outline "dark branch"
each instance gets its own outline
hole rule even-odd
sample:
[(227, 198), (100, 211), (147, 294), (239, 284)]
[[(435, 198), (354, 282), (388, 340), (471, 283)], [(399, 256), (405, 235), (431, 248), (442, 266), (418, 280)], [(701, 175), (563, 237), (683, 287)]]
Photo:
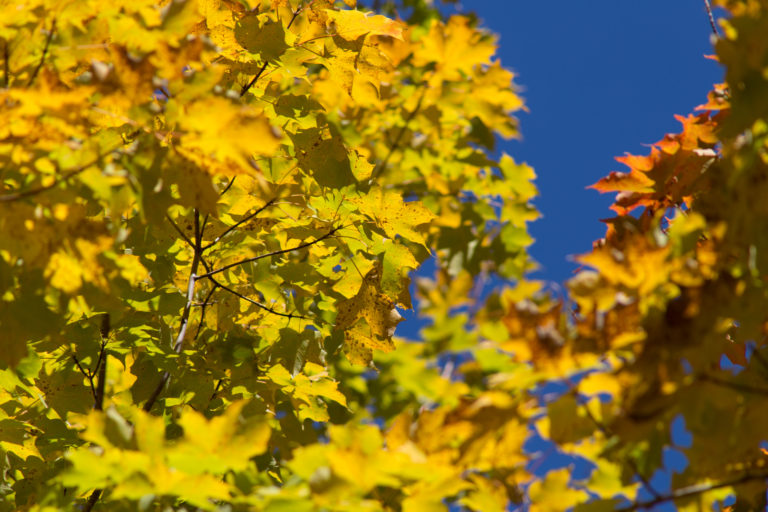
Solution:
[[(103, 405), (106, 376), (106, 354), (105, 350), (110, 328), (110, 317), (109, 313), (103, 313), (100, 327), (101, 347), (96, 366), (92, 374), (98, 374), (98, 379), (96, 388), (94, 391), (92, 378), (90, 377), (92, 391), (94, 396), (94, 410), (99, 411), (103, 411)], [(102, 494), (102, 489), (97, 489), (92, 492), (87, 501), (84, 510), (92, 510)]]
[(232, 178), (225, 188), (221, 191), (219, 195), (220, 197), (226, 194), (232, 186), (234, 183), (237, 176), (233, 176)]
[(92, 493), (87, 502), (83, 510), (85, 512), (90, 512), (93, 508), (100, 497), (102, 490), (98, 489)]
[(629, 512), (652, 507), (659, 504), (679, 499), (691, 497), (721, 488), (728, 487), (741, 484), (755, 480), (763, 480), (768, 479), (768, 472), (762, 472), (760, 473), (747, 473), (735, 479), (711, 484), (700, 484), (682, 488), (675, 491), (667, 495), (657, 497), (652, 500), (643, 502), (635, 502), (628, 506), (616, 509), (618, 512)]
[[(4, 195), (0, 195), (0, 202), (10, 202), (35, 195), (53, 188), (86, 170), (97, 163), (103, 157), (125, 144), (125, 143), (114, 147), (107, 151), (101, 153), (91, 161), (66, 173), (63, 174), (51, 184), (32, 188)], [(136, 136), (141, 130), (136, 130), (127, 136), (129, 140)]]
[(43, 65), (48, 52), (51, 41), (55, 32), (56, 23), (56, 19), (54, 18), (51, 25), (45, 44), (42, 55), (40, 61), (35, 69), (31, 75), (29, 80), (27, 84), (27, 87), (31, 86), (39, 73)]
[[(258, 80), (264, 72), (270, 61), (266, 60), (262, 66), (254, 77), (250, 80), (248, 84), (243, 86), (240, 93), (240, 97), (243, 97), (248, 91)], [(303, 7), (299, 7), (293, 14), (291, 19), (286, 27), (286, 30), (290, 29), (291, 26), (297, 17), (300, 12), (302, 11)]]
[(399, 147), (401, 140), (407, 129), (409, 124), (414, 118), (420, 110), (422, 102), (424, 98), (426, 86), (422, 91), (416, 106), (407, 116), (403, 125), (399, 131), (393, 143), (384, 159), (376, 167), (372, 173), (370, 178), (369, 183), (373, 183), (387, 166), (388, 162), (394, 153)]
[(94, 409), (97, 402), (97, 394), (93, 379), (94, 375), (91, 371), (86, 371), (81, 365), (76, 355), (72, 354), (73, 360), (76, 366), (79, 370), (88, 380), (94, 402)]
[(166, 212), (166, 217), (177, 232), (191, 248), (195, 249), (195, 245), (189, 237), (183, 233), (183, 232), (168, 214)]
[(9, 62), (9, 43), (6, 39), (3, 49), (4, 69), (4, 88), (8, 88), (10, 83)]
[(760, 352), (758, 348), (757, 348), (752, 352), (751, 357), (755, 358), (763, 367), (766, 370), (768, 370), (768, 359), (767, 361)]
[(734, 382), (705, 374), (700, 374), (696, 377), (701, 381), (707, 382), (724, 387), (748, 393), (757, 394), (765, 396), (768, 396), (768, 389)]
[(202, 327), (205, 322), (205, 316), (206, 308), (209, 303), (211, 297), (218, 287), (218, 284), (214, 283), (204, 300), (201, 307), (201, 316), (195, 335), (193, 339), (197, 340), (201, 331)]
[(250, 82), (242, 87), (240, 94), (241, 97), (245, 95), (248, 91), (255, 83), (258, 80), (265, 70), (268, 64), (268, 61), (265, 61), (264, 63), (257, 73), (250, 81)]
[(101, 341), (101, 347), (98, 360), (97, 360), (95, 372), (98, 374), (97, 386), (94, 409), (99, 411), (103, 410), (104, 393), (106, 378), (106, 347), (110, 329), (110, 317), (109, 313), (104, 313), (102, 317), (100, 329)]
[(710, 2), (710, 0), (704, 0), (705, 5), (707, 12), (711, 28), (715, 36), (720, 37), (720, 35), (716, 25), (713, 13)]
[(304, 243), (292, 248), (289, 248), (276, 251), (245, 259), (208, 272), (199, 276), (198, 279), (209, 278), (217, 274), (234, 267), (248, 263), (254, 262), (269, 257), (276, 256), (305, 248), (315, 244), (330, 237), (342, 227), (340, 226), (330, 230), (328, 233), (312, 241)]
[[(606, 438), (610, 438), (614, 437), (613, 432), (605, 425), (594, 416), (585, 403), (581, 403), (580, 397), (577, 386), (570, 379), (566, 378), (565, 381), (569, 386), (588, 417), (590, 420)], [(634, 459), (627, 457), (626, 459), (627, 463), (643, 485), (654, 497), (656, 499), (660, 498), (661, 494), (657, 492), (648, 479), (643, 476), (638, 467)]]
[(209, 400), (209, 404), (215, 399), (217, 394), (221, 387), (224, 379), (219, 379), (215, 388)]
[(203, 247), (202, 250), (206, 251), (216, 244), (224, 237), (232, 231), (241, 225), (249, 221), (275, 202), (276, 198), (273, 198), (260, 208), (255, 211), (242, 219), (230, 227), (226, 229), (223, 233), (218, 236), (211, 242)]
[[(193, 245), (194, 251), (188, 283), (186, 298), (186, 302), (182, 313), (180, 326), (178, 335), (174, 343), (173, 349), (177, 354), (182, 352), (185, 339), (189, 323), (190, 314), (193, 306), (195, 283), (197, 278), (196, 274), (202, 258), (200, 216), (199, 211), (195, 209), (194, 214), (194, 220), (195, 240)], [(166, 385), (170, 377), (170, 373), (166, 371), (163, 375), (160, 382), (156, 387), (150, 397), (144, 405), (142, 410), (149, 412)]]
[(249, 298), (226, 286), (217, 281), (213, 277), (209, 278), (217, 285), (223, 289), (231, 293), (239, 298), (256, 306), (270, 313), (274, 314), (278, 316), (285, 317), (290, 319), (294, 318), (301, 319), (307, 319), (307, 318), (297, 314), (293, 313), (287, 313), (279, 312), (268, 306), (259, 302)]

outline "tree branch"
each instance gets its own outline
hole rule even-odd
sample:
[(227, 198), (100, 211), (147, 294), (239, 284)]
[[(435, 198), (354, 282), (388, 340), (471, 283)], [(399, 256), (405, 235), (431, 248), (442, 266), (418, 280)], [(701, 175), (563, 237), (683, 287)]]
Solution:
[[(89, 377), (94, 398), (94, 404), (93, 409), (97, 411), (102, 411), (103, 407), (104, 393), (106, 377), (106, 354), (105, 349), (110, 329), (110, 317), (109, 313), (103, 313), (100, 327), (101, 347), (98, 359), (93, 374), (98, 374), (98, 379), (95, 391), (94, 389), (92, 377)], [(85, 511), (91, 511), (101, 496), (102, 489), (95, 489), (89, 497), (84, 508)]]
[(728, 487), (745, 483), (753, 480), (768, 479), (768, 472), (762, 472), (758, 473), (747, 473), (735, 479), (711, 484), (700, 484), (682, 488), (675, 491), (667, 495), (657, 497), (652, 500), (643, 502), (635, 502), (628, 506), (616, 509), (619, 512), (629, 512), (652, 507), (659, 504), (680, 499), (694, 496), (724, 487)]
[(768, 389), (730, 381), (702, 373), (702, 374), (697, 375), (698, 380), (711, 383), (717, 385), (744, 392), (766, 396), (768, 396)]
[(195, 335), (193, 339), (197, 340), (201, 331), (202, 327), (205, 322), (205, 314), (206, 308), (209, 302), (209, 301), (213, 294), (219, 286), (217, 283), (214, 283), (204, 300), (201, 307), (201, 317)]
[(718, 29), (717, 28), (713, 14), (712, 8), (711, 7), (710, 0), (704, 0), (705, 5), (709, 20), (711, 28), (713, 32), (716, 37), (721, 37)]
[(181, 230), (175, 222), (170, 216), (170, 215), (166, 213), (166, 218), (171, 224), (177, 232), (188, 245), (194, 250), (195, 246), (194, 242)]
[(107, 355), (105, 351), (110, 329), (110, 317), (109, 313), (103, 313), (100, 329), (101, 341), (101, 348), (98, 360), (96, 365), (98, 376), (96, 398), (94, 409), (99, 411), (103, 410), (104, 393), (106, 378), (106, 359)]
[(233, 176), (232, 178), (225, 188), (221, 191), (219, 195), (220, 197), (226, 194), (232, 186), (234, 183), (237, 176)]
[[(34, 187), (29, 189), (2, 195), (0, 195), (0, 203), (5, 202), (10, 202), (35, 195), (53, 188), (79, 174), (98, 162), (103, 157), (126, 144), (124, 143), (111, 148), (107, 151), (101, 153), (95, 158), (89, 162), (68, 172), (63, 174), (57, 179), (49, 185)], [(140, 133), (141, 130), (137, 129), (129, 134), (127, 138), (131, 139)]]
[(39, 73), (43, 65), (48, 52), (51, 41), (55, 32), (56, 22), (55, 17), (52, 22), (51, 27), (48, 34), (40, 61), (37, 66), (32, 73), (28, 82), (27, 87), (31, 86)]
[(402, 138), (407, 130), (409, 124), (415, 117), (419, 111), (425, 95), (426, 86), (422, 91), (416, 106), (413, 111), (411, 111), (405, 119), (404, 124), (399, 131), (393, 143), (384, 159), (376, 167), (372, 173), (368, 183), (371, 184), (376, 180), (387, 165), (394, 152), (398, 149)]
[[(248, 84), (243, 86), (240, 93), (240, 97), (243, 97), (248, 91), (256, 82), (264, 72), (269, 62), (270, 61), (266, 60), (262, 66), (254, 77), (250, 80)], [(287, 26), (286, 25), (286, 30), (290, 29), (291, 26), (299, 14), (304, 8), (300, 5), (294, 12), (292, 17)]]
[(197, 277), (197, 279), (210, 278), (215, 275), (229, 269), (240, 265), (257, 261), (264, 258), (276, 256), (305, 248), (315, 244), (330, 237), (342, 227), (340, 226), (330, 230), (328, 233), (314, 240), (299, 245), (293, 248), (284, 249), (268, 253), (238, 261), (224, 266), (218, 269), (212, 270)]
[[(178, 354), (182, 351), (188, 327), (190, 314), (193, 306), (195, 283), (197, 279), (197, 271), (202, 257), (200, 216), (199, 212), (196, 208), (194, 211), (194, 223), (195, 233), (194, 250), (190, 273), (188, 281), (186, 300), (182, 314), (179, 332), (173, 346), (173, 350)], [(163, 375), (160, 382), (156, 387), (143, 407), (144, 411), (149, 412), (157, 399), (162, 392), (170, 377), (170, 373), (167, 370)]]
[(94, 375), (91, 371), (87, 371), (83, 368), (78, 359), (76, 354), (73, 354), (72, 356), (74, 363), (79, 370), (88, 380), (94, 402), (94, 409), (97, 402), (97, 394), (93, 379)]
[(202, 250), (206, 251), (216, 244), (224, 237), (232, 231), (241, 225), (247, 222), (253, 218), (275, 202), (276, 198), (273, 198), (260, 208), (255, 211), (228, 228), (211, 242), (203, 247)]
[[(568, 386), (571, 393), (573, 393), (578, 403), (583, 409), (590, 420), (601, 433), (608, 438), (616, 436), (610, 429), (595, 417), (581, 398), (581, 396), (578, 391), (578, 385), (572, 381), (566, 376), (563, 380)], [(626, 459), (627, 463), (645, 488), (657, 499), (661, 497), (661, 493), (657, 492), (650, 482), (640, 471), (634, 459), (628, 456)]]
[(92, 493), (83, 509), (84, 512), (90, 512), (93, 508), (100, 497), (102, 490), (100, 489), (96, 489)]
[(214, 278), (210, 277), (210, 278), (215, 284), (239, 298), (275, 315), (285, 317), (289, 319), (295, 318), (300, 319), (308, 319), (305, 317), (297, 314), (291, 313), (285, 313), (277, 311), (259, 302), (249, 298), (215, 280)]
[(4, 70), (4, 83), (3, 87), (8, 88), (10, 83), (9, 68), (9, 43), (6, 39), (3, 50)]
[(255, 76), (245, 85), (241, 88), (240, 97), (244, 96), (260, 77), (263, 73), (268, 65), (268, 61), (265, 61), (264, 63)]

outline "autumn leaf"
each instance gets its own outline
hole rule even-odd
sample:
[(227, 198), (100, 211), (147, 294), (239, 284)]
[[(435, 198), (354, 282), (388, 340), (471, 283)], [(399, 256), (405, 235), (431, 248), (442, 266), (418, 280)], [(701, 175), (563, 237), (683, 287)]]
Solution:
[(343, 331), (345, 338), (345, 353), (352, 364), (367, 365), (371, 363), (374, 349), (387, 353), (395, 349), (391, 338), (394, 334), (396, 325), (403, 319), (397, 311), (392, 300), (381, 291), (381, 267), (375, 266), (365, 277), (358, 293), (353, 297), (339, 303), (335, 326), (336, 329)]

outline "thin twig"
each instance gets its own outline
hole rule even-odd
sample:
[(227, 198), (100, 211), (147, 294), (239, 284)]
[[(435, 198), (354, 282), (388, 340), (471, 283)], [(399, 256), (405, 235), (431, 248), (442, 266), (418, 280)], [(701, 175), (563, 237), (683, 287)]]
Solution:
[(760, 473), (747, 473), (735, 479), (711, 484), (700, 484), (682, 488), (675, 491), (667, 495), (657, 497), (652, 500), (643, 502), (635, 502), (628, 506), (616, 509), (619, 512), (629, 512), (652, 507), (659, 504), (684, 498), (694, 496), (718, 489), (742, 484), (753, 480), (768, 479), (768, 472), (762, 472)]
[(9, 42), (5, 39), (3, 52), (4, 66), (4, 88), (8, 88), (10, 83), (9, 64)]
[[(77, 175), (94, 165), (103, 157), (125, 145), (125, 142), (97, 155), (93, 160), (62, 175), (49, 185), (35, 187), (28, 189), (3, 195), (0, 195), (0, 203), (5, 202), (10, 202), (35, 195), (42, 192), (49, 190)], [(131, 139), (140, 133), (138, 129), (127, 135), (127, 139)]]
[(308, 247), (328, 238), (332, 236), (337, 231), (343, 227), (339, 226), (332, 229), (324, 235), (312, 241), (304, 243), (292, 248), (288, 248), (268, 253), (238, 261), (224, 266), (218, 269), (210, 271), (199, 276), (198, 279), (209, 278), (217, 274), (234, 267), (248, 263), (254, 262), (269, 257), (276, 256), (298, 250)]
[(219, 379), (215, 388), (209, 400), (209, 404), (215, 399), (216, 395), (220, 389), (224, 379)]
[[(655, 490), (648, 479), (642, 475), (635, 461), (630, 456), (625, 459), (632, 470), (646, 489), (657, 499), (661, 498), (661, 494)], [(596, 418), (589, 409), (585, 403), (580, 403), (587, 416), (606, 438), (612, 438), (614, 435), (611, 430)], [(578, 402), (579, 395), (576, 388), (571, 387), (571, 391), (575, 394)], [(569, 386), (574, 384), (567, 378), (565, 379)]]
[(278, 316), (285, 317), (290, 319), (294, 318), (308, 320), (306, 317), (293, 313), (283, 313), (275, 310), (266, 305), (247, 297), (215, 280), (214, 278), (210, 277), (213, 282), (223, 289), (231, 293), (239, 298), (256, 306), (268, 312)]
[(763, 395), (768, 397), (768, 389), (733, 382), (705, 374), (698, 374), (698, 380), (729, 388), (748, 393)]
[[(103, 405), (106, 376), (106, 354), (105, 350), (110, 329), (110, 317), (109, 313), (103, 313), (100, 327), (101, 347), (98, 359), (93, 374), (99, 374), (96, 388), (94, 391), (91, 377), (91, 386), (94, 393), (94, 410), (99, 411), (103, 411)], [(84, 510), (91, 511), (101, 496), (102, 490), (103, 489), (95, 489), (88, 498)]]
[(420, 110), (427, 88), (425, 87), (422, 91), (416, 106), (408, 115), (405, 119), (403, 125), (399, 131), (393, 143), (384, 159), (378, 164), (372, 173), (368, 183), (372, 184), (375, 181), (387, 165), (394, 152), (398, 149), (402, 138), (407, 130), (409, 124)]
[[(262, 75), (269, 63), (266, 59), (262, 66), (254, 77), (250, 81), (248, 84), (243, 86), (240, 93), (240, 97), (243, 97)], [(297, 17), (299, 13), (304, 9), (300, 5), (294, 12), (292, 17), (287, 26), (286, 25), (286, 30), (290, 29), (291, 26)]]
[(255, 83), (258, 80), (265, 70), (269, 62), (265, 61), (264, 63), (257, 73), (248, 84), (244, 85), (241, 89), (240, 97), (244, 96), (248, 91)]
[(103, 313), (100, 329), (101, 341), (101, 347), (98, 360), (97, 360), (95, 373), (98, 373), (96, 402), (94, 408), (94, 409), (102, 412), (105, 392), (107, 358), (106, 347), (110, 329), (110, 317), (109, 313)]
[(711, 27), (713, 32), (716, 37), (721, 37), (716, 25), (713, 13), (710, 2), (710, 0), (704, 0), (705, 5)]
[[(215, 286), (223, 289), (231, 293), (239, 298), (257, 306), (262, 309), (278, 316), (308, 320), (307, 318), (297, 314), (291, 313), (285, 313), (279, 312), (259, 302), (244, 296), (241, 294), (224, 285), (213, 277), (208, 277)], [(207, 262), (205, 258), (201, 256), (201, 262), (206, 270), (206, 272), (210, 274), (212, 269), (211, 265)], [(198, 276), (198, 279), (202, 278), (204, 276)]]
[(56, 19), (54, 18), (51, 25), (45, 44), (41, 58), (37, 66), (33, 72), (27, 84), (27, 87), (31, 86), (36, 78), (41, 69), (43, 65), (48, 52), (51, 41), (55, 32), (56, 23)]
[(759, 351), (759, 350), (760, 349), (756, 348), (752, 351), (751, 357), (755, 358), (763, 367), (766, 370), (768, 370), (768, 360), (765, 359)]
[(83, 510), (85, 512), (90, 512), (93, 508), (100, 497), (102, 490), (100, 489), (95, 489), (89, 498)]
[(189, 246), (193, 249), (195, 248), (195, 244), (180, 228), (170, 216), (170, 215), (166, 213), (166, 218), (171, 224), (177, 232)]
[(232, 178), (225, 188), (221, 191), (219, 195), (220, 197), (226, 194), (232, 186), (234, 183), (237, 176), (233, 176)]
[(209, 303), (209, 301), (213, 294), (216, 290), (218, 288), (218, 284), (214, 283), (204, 300), (201, 307), (201, 317), (193, 340), (197, 340), (201, 331), (202, 327), (205, 322), (205, 316), (206, 308)]
[[(197, 278), (196, 274), (202, 257), (200, 219), (199, 211), (195, 208), (194, 213), (194, 221), (195, 237), (193, 258), (187, 287), (186, 302), (182, 313), (180, 326), (178, 335), (174, 343), (173, 349), (177, 354), (182, 352), (188, 326), (194, 298), (195, 283)], [(170, 372), (164, 372), (160, 382), (156, 387), (143, 407), (144, 411), (149, 412), (157, 399), (162, 392), (170, 377)], [(173, 225), (178, 231), (178, 226)]]
[(94, 383), (93, 378), (94, 377), (93, 373), (84, 369), (81, 365), (76, 355), (72, 354), (73, 360), (76, 366), (79, 370), (88, 380), (94, 402), (94, 405), (97, 401), (97, 394)]
[(247, 222), (253, 218), (275, 202), (276, 198), (273, 198), (264, 205), (255, 211), (228, 228), (221, 234), (208, 244), (203, 246), (202, 250), (206, 251), (217, 243), (224, 237), (237, 228), (241, 225)]

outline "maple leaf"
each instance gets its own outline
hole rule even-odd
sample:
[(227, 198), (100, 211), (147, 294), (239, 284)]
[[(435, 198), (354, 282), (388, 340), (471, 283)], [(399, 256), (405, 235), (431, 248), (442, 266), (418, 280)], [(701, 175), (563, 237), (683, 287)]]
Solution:
[(375, 185), (365, 198), (354, 198), (349, 201), (358, 205), (360, 212), (372, 219), (375, 223), (389, 238), (394, 239), (398, 237), (426, 246), (426, 241), (419, 227), (431, 221), (435, 216), (428, 209), (418, 202), (405, 202), (399, 193), (392, 191), (386, 191)]
[(236, 105), (222, 98), (214, 97), (194, 102), (187, 106), (180, 120), (180, 125), (185, 131), (181, 138), (182, 147), (198, 151), (203, 159), (210, 156), (222, 162), (231, 161), (239, 167), (241, 172), (247, 172), (251, 169), (250, 158), (254, 155), (273, 155), (279, 146), (281, 138), (266, 118), (253, 109)]
[(335, 324), (335, 328), (344, 332), (345, 340), (345, 345), (344, 349), (348, 359), (354, 364), (367, 365), (371, 363), (374, 349), (384, 352), (391, 352), (395, 348), (391, 338), (394, 334), (396, 325), (403, 319), (397, 311), (392, 300), (381, 290), (381, 267), (377, 265), (367, 273), (357, 294), (353, 297), (340, 302), (337, 307), (338, 311)]
[(402, 36), (403, 28), (401, 23), (381, 15), (374, 15), (355, 10), (345, 10), (341, 11), (327, 10), (326, 12), (329, 22), (333, 24), (335, 34), (350, 41), (354, 41), (365, 35), (370, 35), (387, 36), (402, 40)]

